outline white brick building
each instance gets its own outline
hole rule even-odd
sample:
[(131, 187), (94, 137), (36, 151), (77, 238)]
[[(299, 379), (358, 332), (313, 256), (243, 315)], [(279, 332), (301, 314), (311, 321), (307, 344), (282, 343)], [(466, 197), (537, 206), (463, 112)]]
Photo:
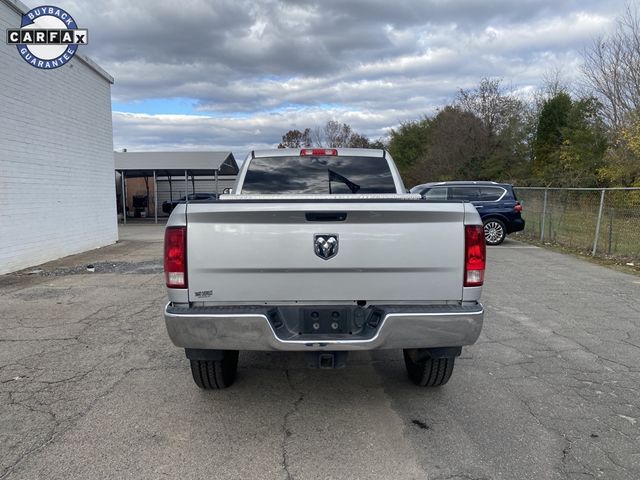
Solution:
[[(21, 58), (15, 46), (8, 45), (3, 37), (0, 41), (0, 274), (18, 270), (71, 254), (114, 243), (117, 239), (117, 228), (110, 89), (113, 79), (93, 62), (77, 53), (68, 64), (53, 70), (36, 69)], [(0, 31), (4, 38), (6, 29), (20, 27), (22, 14), (30, 9), (17, 0), (0, 0)]]

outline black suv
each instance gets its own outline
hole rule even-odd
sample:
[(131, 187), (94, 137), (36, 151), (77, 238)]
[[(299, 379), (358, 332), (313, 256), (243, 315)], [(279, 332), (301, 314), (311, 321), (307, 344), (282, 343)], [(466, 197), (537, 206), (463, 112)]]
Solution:
[(515, 195), (512, 185), (481, 181), (458, 181), (454, 182), (437, 182), (418, 185), (411, 189), (411, 193), (419, 193), (426, 199), (431, 200), (466, 201), (470, 202), (475, 206), (483, 221), (486, 244), (491, 245), (498, 245), (502, 243), (507, 234), (523, 230), (525, 223), (521, 216), (522, 207)]

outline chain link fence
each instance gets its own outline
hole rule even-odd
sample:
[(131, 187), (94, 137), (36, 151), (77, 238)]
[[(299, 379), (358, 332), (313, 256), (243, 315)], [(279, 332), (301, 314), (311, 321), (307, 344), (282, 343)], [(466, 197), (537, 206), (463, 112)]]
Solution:
[(518, 198), (522, 204), (526, 226), (523, 235), (537, 241), (548, 242), (588, 252), (594, 255), (617, 257), (634, 261), (640, 260), (640, 188), (620, 188), (602, 189), (526, 187), (514, 187)]

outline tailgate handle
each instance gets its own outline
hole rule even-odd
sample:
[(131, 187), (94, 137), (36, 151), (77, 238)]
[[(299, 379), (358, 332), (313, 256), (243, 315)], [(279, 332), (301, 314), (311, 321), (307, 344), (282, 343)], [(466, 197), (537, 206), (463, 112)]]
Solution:
[(328, 222), (345, 221), (347, 217), (347, 212), (306, 212), (305, 217), (307, 221), (322, 222)]

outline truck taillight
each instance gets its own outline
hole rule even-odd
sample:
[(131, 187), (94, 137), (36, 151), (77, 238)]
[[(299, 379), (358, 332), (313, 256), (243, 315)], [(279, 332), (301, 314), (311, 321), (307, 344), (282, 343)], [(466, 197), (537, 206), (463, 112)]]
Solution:
[(164, 251), (164, 267), (166, 286), (170, 288), (187, 288), (186, 244), (186, 227), (168, 227), (165, 232)]
[(464, 287), (483, 286), (486, 259), (486, 252), (484, 232), (483, 226), (479, 225), (465, 225), (465, 258)]
[(302, 149), (300, 152), (300, 156), (338, 156), (337, 149)]
[(522, 205), (520, 203), (516, 203), (516, 205), (514, 207), (514, 211), (517, 213), (521, 213), (522, 209)]

